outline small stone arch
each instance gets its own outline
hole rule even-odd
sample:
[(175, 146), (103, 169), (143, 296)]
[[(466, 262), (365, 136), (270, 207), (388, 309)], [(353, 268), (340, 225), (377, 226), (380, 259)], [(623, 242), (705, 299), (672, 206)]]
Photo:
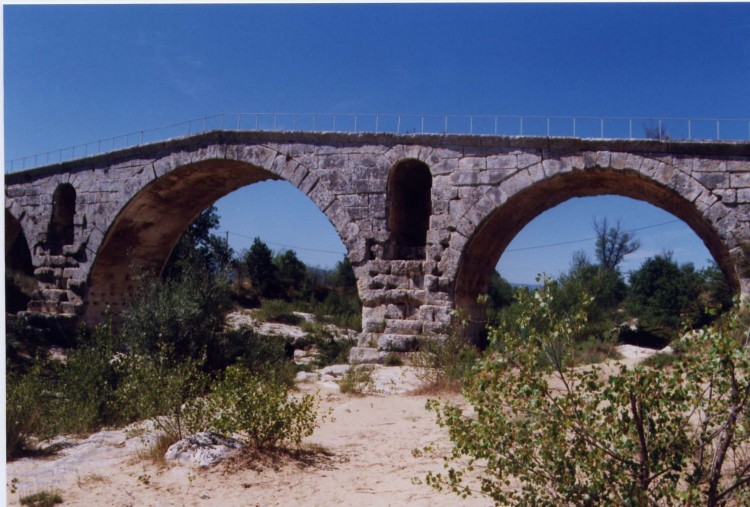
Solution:
[(432, 184), (432, 177), (429, 167), (423, 162), (416, 159), (406, 159), (396, 164), (390, 171), (387, 183), (387, 225), (390, 236), (390, 243), (391, 251), (389, 257), (393, 259), (413, 260), (424, 259), (427, 233), (432, 212), (431, 194)]
[[(484, 321), (484, 310), (477, 303), (477, 296), (486, 292), (490, 275), (502, 253), (515, 236), (532, 220), (545, 211), (571, 198), (604, 195), (618, 195), (643, 201), (663, 209), (684, 221), (704, 243), (734, 290), (739, 291), (740, 281), (737, 266), (728, 246), (736, 243), (737, 239), (730, 236), (736, 231), (717, 231), (698, 199), (691, 201), (675, 189), (633, 170), (619, 170), (597, 167), (584, 171), (563, 172), (536, 182), (525, 188), (506, 193), (503, 202), (495, 207), (476, 227), (463, 248), (455, 275), (454, 296), (454, 305), (464, 309), (472, 320), (479, 322)], [(473, 336), (482, 331), (478, 327), (467, 332)], [(682, 184), (698, 188), (693, 182)], [(723, 206), (720, 202), (712, 206)]]
[(74, 219), (76, 208), (76, 192), (73, 186), (68, 183), (64, 183), (57, 186), (53, 194), (52, 212), (48, 228), (46, 245), (48, 250), (51, 255), (59, 255), (63, 253), (63, 246), (73, 244), (74, 240)]

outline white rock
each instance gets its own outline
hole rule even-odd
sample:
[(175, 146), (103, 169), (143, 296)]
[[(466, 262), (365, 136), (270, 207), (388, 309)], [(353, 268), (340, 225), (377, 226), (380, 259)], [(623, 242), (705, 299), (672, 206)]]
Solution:
[(245, 446), (235, 439), (208, 432), (202, 432), (187, 437), (171, 445), (164, 456), (167, 461), (176, 461), (192, 463), (196, 464), (201, 467), (207, 467), (224, 460), (228, 458)]

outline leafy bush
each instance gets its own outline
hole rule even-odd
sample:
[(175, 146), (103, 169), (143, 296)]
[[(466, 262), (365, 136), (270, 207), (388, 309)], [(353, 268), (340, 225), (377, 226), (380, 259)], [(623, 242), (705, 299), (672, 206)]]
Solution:
[(371, 366), (367, 365), (357, 365), (349, 368), (345, 373), (339, 383), (340, 392), (344, 394), (349, 394), (357, 396), (363, 395), (367, 392), (371, 392), (374, 388), (374, 381), (372, 377), (373, 370)]
[(191, 431), (209, 430), (228, 435), (238, 435), (243, 442), (252, 448), (263, 450), (279, 447), (299, 447), (303, 438), (309, 436), (317, 426), (316, 420), (319, 401), (314, 395), (305, 394), (298, 400), (288, 396), (288, 386), (256, 375), (240, 365), (228, 367), (223, 378), (212, 385), (210, 394), (193, 402), (192, 417), (190, 424)]
[(122, 383), (116, 394), (122, 410), (130, 419), (153, 419), (157, 427), (175, 441), (181, 439), (185, 436), (184, 412), (186, 404), (205, 392), (207, 385), (207, 375), (201, 372), (202, 359), (183, 358), (175, 359), (170, 345), (162, 344), (156, 354), (149, 355), (133, 353), (121, 357), (118, 361), (123, 375)]
[[(572, 340), (587, 320), (582, 309), (570, 315), (554, 314), (552, 295), (546, 289), (522, 298), (522, 311), (511, 329), (493, 329), (489, 336), (494, 346), (479, 363), (472, 381), (465, 389), (466, 398), (474, 408), (472, 417), (464, 416), (460, 407), (431, 400), (427, 405), (437, 413), (440, 425), (448, 428), (453, 448), (446, 460), (447, 475), (428, 473), (427, 482), (437, 489), (447, 488), (463, 496), (472, 492), (465, 480), (469, 472), (476, 469), (481, 492), (503, 505), (743, 505), (750, 501), (750, 426), (750, 354), (748, 329), (733, 315), (724, 326), (708, 329), (687, 340), (682, 360), (672, 368), (620, 367), (618, 372), (606, 379), (598, 366), (576, 368), (550, 350), (572, 350)], [(548, 367), (540, 369), (538, 355), (549, 355)]]
[(34, 445), (30, 438), (35, 435), (48, 434), (49, 422), (45, 419), (51, 403), (52, 395), (48, 387), (49, 381), (44, 374), (40, 365), (35, 365), (26, 375), (9, 374), (6, 380), (6, 450), (8, 459), (15, 459), (34, 449)]
[(139, 278), (135, 294), (130, 300), (122, 319), (122, 335), (129, 350), (147, 354), (156, 353), (162, 344), (170, 344), (176, 356), (195, 358), (200, 357), (215, 338), (224, 322), (224, 313), (229, 307), (229, 285), (225, 276), (214, 274), (204, 270), (192, 269), (186, 266), (182, 269), (180, 278), (164, 281), (151, 279), (144, 275)]
[(57, 394), (50, 412), (56, 423), (56, 433), (83, 433), (97, 430), (105, 425), (121, 422), (122, 418), (115, 394), (121, 377), (114, 360), (122, 348), (120, 338), (108, 321), (99, 325), (90, 333), (83, 331), (79, 334), (78, 348), (71, 350), (65, 363), (55, 365), (58, 381), (56, 387)]

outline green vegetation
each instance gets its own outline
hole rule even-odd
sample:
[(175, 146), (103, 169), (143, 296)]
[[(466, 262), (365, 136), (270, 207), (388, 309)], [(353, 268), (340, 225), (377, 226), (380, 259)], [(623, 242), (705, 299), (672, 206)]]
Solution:
[(554, 299), (556, 289), (550, 282), (533, 294), (519, 290), (519, 311), (513, 321), (490, 331), (490, 345), (463, 391), (474, 411), (470, 418), (456, 405), (431, 400), (427, 406), (438, 414), (438, 424), (448, 429), (454, 449), (446, 459), (447, 473), (428, 473), (427, 484), (465, 496), (477, 489), (500, 505), (703, 505), (714, 506), (746, 504), (750, 499), (750, 434), (747, 423), (750, 412), (750, 355), (748, 327), (734, 312), (714, 326), (684, 339), (684, 349), (679, 361), (670, 367), (624, 366), (607, 378), (598, 366), (575, 367), (570, 352), (586, 323), (585, 300), (581, 301), (572, 313), (559, 311)]
[(50, 491), (41, 491), (36, 493), (24, 496), (20, 498), (20, 504), (32, 507), (51, 507), (57, 504), (63, 503), (63, 498), (58, 492)]
[(340, 393), (357, 396), (361, 396), (374, 390), (375, 385), (372, 376), (372, 365), (356, 365), (350, 367), (345, 373), (339, 383)]
[(241, 366), (231, 366), (225, 370), (222, 378), (213, 384), (209, 394), (192, 402), (190, 426), (191, 431), (209, 430), (228, 435), (238, 435), (245, 444), (255, 449), (264, 450), (280, 447), (299, 447), (303, 438), (312, 434), (317, 425), (316, 420), (319, 401), (315, 396), (307, 394), (301, 396), (297, 399), (289, 396), (289, 387), (260, 376)]

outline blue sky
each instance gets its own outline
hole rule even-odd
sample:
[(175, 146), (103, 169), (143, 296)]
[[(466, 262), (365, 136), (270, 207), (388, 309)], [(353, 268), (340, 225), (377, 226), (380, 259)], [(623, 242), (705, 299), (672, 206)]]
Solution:
[[(5, 159), (9, 159), (220, 112), (357, 112), (368, 113), (632, 116), (750, 118), (750, 4), (620, 4), (254, 5), (4, 6), (4, 73)], [(340, 259), (343, 246), (326, 220), (298, 191), (283, 183), (257, 184), (227, 196), (218, 205), (232, 245), (240, 251), (257, 235), (279, 250), (281, 244), (302, 247), (298, 256), (312, 265), (330, 266)], [(530, 283), (540, 270), (554, 275), (567, 268), (574, 250), (583, 249), (593, 255), (593, 241), (549, 248), (521, 249), (591, 237), (593, 217), (620, 218), (625, 229), (641, 228), (675, 220), (672, 216), (650, 206), (620, 197), (571, 200), (539, 217), (517, 236), (500, 262), (501, 273), (512, 282)], [(629, 258), (624, 270), (635, 268), (646, 257), (671, 248), (677, 260), (703, 266), (709, 255), (695, 235), (680, 222), (638, 231), (643, 248)]]

